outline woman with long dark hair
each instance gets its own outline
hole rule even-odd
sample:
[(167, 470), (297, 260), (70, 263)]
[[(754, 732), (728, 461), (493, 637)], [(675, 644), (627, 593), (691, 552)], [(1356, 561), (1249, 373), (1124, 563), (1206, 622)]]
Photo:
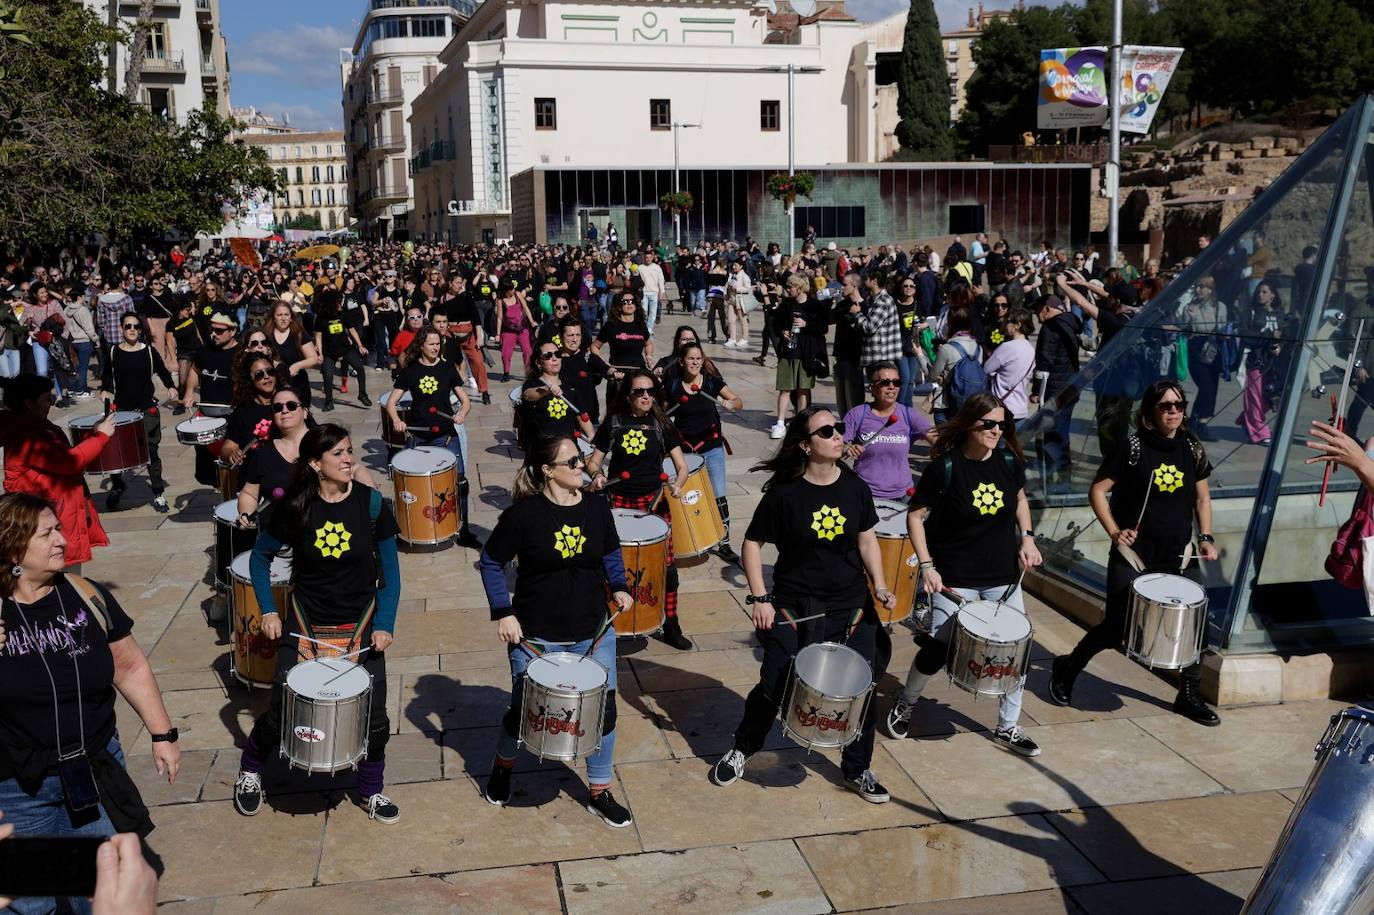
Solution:
[[(895, 598), (887, 588), (879, 545), (874, 531), (878, 518), (870, 488), (842, 462), (845, 428), (828, 408), (804, 408), (792, 419), (776, 455), (750, 469), (770, 473), (762, 499), (747, 530), (741, 552), (750, 594), (746, 597), (763, 651), (760, 679), (748, 695), (742, 720), (735, 731), (733, 748), (710, 770), (712, 783), (724, 787), (741, 777), (748, 757), (759, 751), (779, 711), (793, 658), (804, 646), (823, 641), (842, 641), (869, 661), (875, 682), (882, 676), (891, 654), (891, 642), (875, 611), (867, 582), (888, 610), (895, 606)], [(885, 803), (891, 797), (871, 772), (875, 711), (870, 701), (860, 723), (861, 735), (842, 750), (841, 769), (845, 785), (871, 803)], [(777, 546), (771, 591), (764, 582), (762, 550), (765, 543)], [(817, 614), (821, 617), (797, 624), (793, 620)]]
[[(366, 324), (365, 306), (355, 301), (350, 302), (352, 307), (344, 308), (342, 295), (331, 286), (323, 288), (315, 298), (316, 322), (316, 349), (323, 354), (322, 371), (325, 400), (322, 409), (327, 412), (333, 410), (333, 374), (336, 363), (342, 363), (346, 369), (351, 367), (358, 380), (358, 399), (365, 406), (372, 405), (366, 390), (366, 376), (363, 367), (363, 357), (367, 354), (361, 335)], [(340, 391), (347, 392), (347, 374), (341, 380)]]
[(311, 393), (308, 370), (321, 364), (322, 360), (314, 342), (313, 335), (307, 336), (304, 326), (288, 302), (278, 301), (273, 305), (267, 325), (263, 328), (285, 366), (292, 386), (299, 395), (304, 406), (308, 408), (311, 403)]
[[(608, 376), (613, 384), (623, 380), (626, 371), (646, 367), (653, 363), (654, 346), (642, 306), (634, 292), (627, 285), (624, 290), (614, 296), (610, 313), (591, 346), (593, 354), (604, 359), (610, 367)], [(603, 347), (609, 351), (602, 355)]]
[[(400, 818), (397, 806), (383, 794), (385, 757), (390, 725), (387, 710), (385, 650), (392, 644), (400, 593), (400, 574), (396, 541), (399, 526), (380, 492), (356, 481), (353, 447), (346, 429), (327, 423), (307, 433), (301, 441), (294, 478), (281, 500), (266, 510), (250, 563), (253, 588), (263, 612), (261, 633), (269, 640), (281, 639), (269, 710), (256, 722), (244, 746), (234, 792), (235, 809), (247, 817), (259, 812), (265, 797), (260, 775), (279, 747), (285, 678), (298, 659), (329, 658), (367, 647), (358, 661), (372, 676), (371, 706), (366, 759), (358, 764), (358, 802), (371, 818), (388, 824)], [(270, 575), (272, 560), (290, 548), (294, 584), (285, 608), (276, 606)], [(300, 640), (289, 633), (299, 633), (317, 641)]]
[(1283, 384), (1282, 378), (1296, 333), (1296, 319), (1285, 310), (1279, 291), (1272, 279), (1262, 279), (1256, 286), (1249, 313), (1241, 328), (1242, 343), (1247, 347), (1242, 423), (1251, 443), (1269, 445), (1272, 437), (1266, 418), (1272, 400), (1271, 393)]
[[(1141, 574), (1164, 571), (1201, 583), (1199, 560), (1217, 560), (1208, 481), (1212, 469), (1204, 448), (1184, 419), (1188, 404), (1180, 383), (1167, 379), (1154, 382), (1143, 394), (1134, 429), (1122, 446), (1105, 459), (1090, 490), (1090, 501), (1099, 522), (1112, 541), (1107, 570), (1106, 614), (1103, 621), (1088, 631), (1072, 652), (1053, 661), (1049, 689), (1050, 698), (1059, 705), (1070, 705), (1074, 680), (1098, 652), (1121, 645), (1126, 628), (1132, 585)], [(1221, 721), (1199, 696), (1200, 662), (1182, 669), (1174, 711), (1198, 723), (1213, 727)], [(1196, 557), (1193, 550), (1195, 518), (1197, 527)]]
[[(617, 531), (607, 499), (581, 490), (584, 461), (574, 439), (567, 436), (541, 437), (530, 444), (513, 488), (513, 505), (502, 513), (479, 561), (484, 587), (498, 635), (507, 650), (512, 676), (511, 704), (504, 718), (491, 774), (482, 794), (489, 803), (504, 807), (511, 799), (511, 772), (517, 755), (525, 672), (534, 651), (588, 652), (608, 672), (601, 747), (586, 760), (590, 793), (586, 808), (615, 829), (632, 824), (632, 814), (617, 802), (610, 791), (616, 732), (616, 637), (608, 632), (597, 642), (598, 631), (608, 624), (606, 594), (609, 589), (618, 608), (631, 606)], [(515, 560), (517, 570), (514, 596), (506, 588), (505, 566)]]
[(228, 418), (220, 458), (223, 462), (236, 466), (242, 463), (254, 442), (267, 438), (270, 434), (272, 423), (272, 399), (275, 392), (282, 386), (276, 362), (268, 353), (260, 351), (247, 357), (240, 365), (234, 385), (234, 408)]
[[(936, 427), (936, 443), (909, 505), (907, 528), (914, 548), (925, 593), (932, 596), (933, 609), (927, 633), (917, 635), (918, 650), (901, 691), (885, 720), (885, 731), (897, 740), (907, 737), (913, 707), (931, 677), (946, 665), (958, 604), (946, 594), (952, 591), (964, 600), (996, 600), (1024, 614), (1024, 598), (1019, 583), (1023, 571), (1043, 563), (1032, 532), (1030, 510), (1025, 491), (1025, 457), (1016, 435), (1015, 422), (995, 394), (980, 392), (970, 396), (950, 420)], [(998, 724), (991, 737), (996, 744), (1024, 756), (1038, 756), (1041, 748), (1019, 729), (1023, 682), (1000, 698)]]
[(664, 388), (666, 402), (672, 409), (671, 418), (685, 447), (703, 458), (727, 536), (714, 551), (725, 561), (733, 563), (737, 558), (729, 543), (730, 510), (727, 496), (726, 461), (727, 445), (718, 407), (723, 406), (733, 411), (743, 409), (743, 400), (727, 385), (716, 366), (706, 357), (700, 344), (694, 341), (684, 344), (678, 349), (676, 367), (665, 379)]
[(530, 364), (522, 387), (522, 398), (520, 407), (521, 439), (524, 444), (541, 437), (585, 437), (589, 442), (594, 432), (589, 414), (571, 400), (565, 392), (562, 370), (564, 356), (560, 345), (547, 340), (538, 344), (536, 360)]

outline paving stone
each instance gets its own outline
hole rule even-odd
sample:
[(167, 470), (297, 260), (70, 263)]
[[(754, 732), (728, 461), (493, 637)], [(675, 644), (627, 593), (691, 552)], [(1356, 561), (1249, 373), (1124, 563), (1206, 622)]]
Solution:
[(1014, 912), (1018, 915), (1081, 915), (1082, 909), (1072, 901), (1065, 890), (1043, 890), (1034, 892), (939, 901), (881, 909), (869, 909), (858, 911), (853, 915), (874, 915), (897, 912), (903, 915), (987, 915), (994, 912)]
[(198, 800), (214, 761), (215, 750), (182, 750), (180, 767), (176, 782), (169, 784), (166, 776), (158, 773), (151, 755), (129, 759), (127, 770), (137, 786), (144, 802), (149, 807), (186, 803)]
[(1179, 876), (1114, 884), (1109, 883), (1070, 888), (1067, 893), (1089, 915), (1157, 915), (1162, 912), (1214, 915), (1231, 915), (1240, 911), (1247, 896), (1259, 879), (1261, 869), (1246, 869), (1220, 873)]
[[(648, 699), (659, 712), (660, 726), (673, 755), (679, 758), (705, 757), (722, 755), (734, 746), (733, 734), (743, 715), (744, 701), (751, 686), (734, 686), (655, 693)], [(776, 719), (763, 745), (766, 750), (790, 748), (795, 746), (783, 733), (781, 721)]]
[(672, 665), (665, 658), (631, 657), (630, 663), (640, 686), (646, 693), (654, 693), (725, 686), (751, 685), (759, 680), (759, 655), (751, 648), (713, 651), (683, 652), (672, 658)]

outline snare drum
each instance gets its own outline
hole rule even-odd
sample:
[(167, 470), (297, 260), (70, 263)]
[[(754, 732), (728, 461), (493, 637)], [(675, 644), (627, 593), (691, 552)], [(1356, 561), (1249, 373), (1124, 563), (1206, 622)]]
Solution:
[(1027, 615), (1001, 602), (981, 600), (965, 602), (957, 611), (952, 641), (947, 661), (947, 670), (952, 684), (977, 696), (1001, 696), (1011, 692), (1023, 683), (1027, 674), (1032, 636), (1032, 627)]
[(886, 624), (898, 623), (911, 616), (915, 603), (917, 580), (918, 558), (908, 534), (907, 525), (908, 508), (905, 504), (891, 500), (875, 500), (879, 520), (875, 530), (878, 540), (887, 585), (896, 598), (895, 608), (889, 612), (873, 593), (873, 602), (880, 621)]
[[(111, 474), (146, 466), (149, 461), (149, 447), (143, 414), (135, 411), (119, 411), (114, 413), (115, 427), (113, 434), (106, 442), (96, 459), (85, 468), (86, 473)], [(104, 420), (104, 415), (93, 415), (72, 419), (69, 423), (74, 445), (94, 434), (94, 427)]]
[[(390, 449), (404, 449), (407, 444), (407, 433), (395, 431), (386, 408), (393, 391), (387, 391), (379, 397), (378, 407), (381, 417), (381, 438)], [(409, 425), (409, 408), (413, 398), (407, 390), (402, 395), (396, 406), (398, 416), (405, 424)]]
[(568, 652), (552, 652), (531, 661), (525, 671), (519, 738), (525, 749), (542, 759), (574, 760), (588, 756), (600, 749), (605, 705), (609, 681), (606, 669), (592, 658)]
[(179, 443), (186, 445), (209, 445), (223, 440), (226, 435), (227, 421), (222, 418), (203, 416), (197, 416), (179, 423), (175, 427), (176, 436)]
[(1126, 656), (1151, 669), (1157, 668), (1173, 670), (1190, 666), (1198, 661), (1206, 631), (1208, 598), (1203, 588), (1191, 580), (1178, 575), (1163, 573), (1152, 573), (1138, 576), (1132, 584), (1128, 622), (1124, 642)]
[(873, 683), (871, 665), (857, 651), (836, 642), (821, 642), (804, 647), (796, 656), (784, 704), (784, 733), (806, 749), (845, 747), (860, 736), (864, 714), (872, 695)]
[(221, 498), (225, 500), (236, 499), (241, 488), (240, 477), (241, 465), (232, 465), (219, 458), (215, 458), (218, 487)]
[[(616, 617), (614, 624), (618, 636), (645, 635), (661, 629), (665, 620), (664, 597), (667, 571), (668, 523), (656, 515), (635, 510), (618, 508), (612, 510), (625, 568), (628, 591), (634, 600), (632, 606)], [(615, 604), (611, 601), (610, 612), (615, 613)]]
[[(679, 497), (673, 497), (669, 488), (665, 483), (665, 497), (670, 508), (673, 549), (676, 558), (688, 558), (700, 555), (717, 546), (727, 537), (703, 456), (696, 454), (684, 454), (689, 475)], [(677, 471), (670, 458), (663, 461), (663, 471), (672, 482)]]
[(252, 549), (256, 538), (257, 530), (240, 528), (237, 523), (238, 511), (236, 500), (225, 500), (218, 505), (213, 514), (213, 520), (215, 537), (213, 558), (214, 564), (214, 581), (217, 588), (224, 591), (229, 591), (231, 586), (230, 565), (236, 557)]
[[(262, 611), (251, 581), (250, 566), (251, 552), (244, 552), (235, 557), (230, 566), (231, 591), (230, 596), (232, 634), (231, 673), (245, 685), (271, 689), (275, 673), (278, 642), (267, 638), (261, 631)], [(272, 561), (270, 576), (274, 602), (279, 610), (285, 610), (291, 590), (291, 564), (289, 559), (279, 556)]]
[(370, 720), (372, 677), (362, 666), (348, 660), (322, 658), (299, 663), (288, 672), (283, 692), (282, 727), (279, 753), (293, 767), (311, 773), (332, 773), (355, 766), (365, 758)]
[(398, 451), (392, 460), (391, 471), (395, 496), (395, 511), (401, 540), (412, 545), (432, 545), (447, 541), (457, 534), (459, 523), (457, 457), (447, 449), (435, 446), (425, 446)]

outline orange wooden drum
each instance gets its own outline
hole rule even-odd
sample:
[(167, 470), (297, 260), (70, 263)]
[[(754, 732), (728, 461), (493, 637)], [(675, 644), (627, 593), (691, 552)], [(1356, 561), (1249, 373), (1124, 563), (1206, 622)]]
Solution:
[[(261, 630), (263, 613), (252, 585), (250, 570), (251, 550), (236, 556), (230, 566), (231, 644), (231, 674), (247, 686), (271, 689), (274, 680), (278, 642), (265, 637)], [(291, 581), (292, 571), (290, 558), (279, 556), (273, 560), (270, 571), (272, 588), (277, 611), (284, 613), (292, 586)]]
[[(665, 618), (664, 600), (667, 570), (668, 523), (655, 514), (629, 509), (612, 509), (625, 568), (628, 590), (634, 600), (633, 605), (614, 619), (614, 625), (618, 636), (634, 636), (652, 633), (662, 628)], [(610, 602), (610, 612), (615, 614), (614, 602)]]
[(874, 603), (879, 619), (886, 624), (896, 623), (907, 619), (913, 612), (916, 594), (918, 558), (907, 532), (907, 504), (891, 500), (876, 500), (875, 505), (879, 519), (875, 530), (880, 548), (887, 585), (896, 598), (896, 606), (889, 612), (874, 595)]
[(458, 499), (459, 487), (456, 456), (445, 447), (424, 446), (398, 451), (390, 464), (395, 496), (395, 511), (401, 540), (410, 545), (433, 545), (447, 542), (458, 533), (459, 521)]
[[(684, 458), (688, 468), (689, 475), (679, 497), (674, 499), (668, 486), (664, 487), (664, 496), (670, 508), (672, 538), (674, 554), (677, 559), (689, 558), (703, 554), (716, 547), (725, 539), (726, 533), (703, 457), (697, 454), (685, 454)], [(672, 480), (676, 472), (671, 460), (665, 459), (662, 470)]]
[(216, 467), (219, 491), (221, 500), (229, 500), (236, 499), (241, 488), (240, 475), (240, 466), (227, 463), (221, 459), (216, 458)]

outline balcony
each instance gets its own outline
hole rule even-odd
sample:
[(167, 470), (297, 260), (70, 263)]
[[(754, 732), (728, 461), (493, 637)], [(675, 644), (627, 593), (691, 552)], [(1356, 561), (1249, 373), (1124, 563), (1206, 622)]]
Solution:
[(432, 162), (437, 163), (443, 161), (450, 161), (455, 158), (454, 147), (452, 143), (447, 141), (436, 141), (430, 145), (429, 151), (429, 155)]
[(201, 54), (200, 71), (203, 79), (214, 80), (217, 76), (217, 70), (213, 56), (209, 54)]
[[(184, 52), (165, 52), (159, 55), (146, 55), (143, 62), (143, 76), (164, 74), (169, 75), (185, 75)], [(126, 57), (125, 62), (126, 70), (131, 64), (130, 58)]]
[(396, 134), (383, 134), (375, 137), (371, 145), (371, 150), (375, 152), (388, 151), (396, 151), (403, 150), (406, 145), (406, 136), (402, 133)]
[[(168, 10), (175, 10), (179, 11), (181, 7), (181, 0), (154, 0), (154, 5), (155, 9)], [(139, 0), (120, 0), (119, 6), (124, 7), (136, 7), (140, 6)]]
[(357, 195), (357, 202), (359, 206), (375, 203), (393, 202), (399, 200), (405, 200), (409, 198), (409, 188), (404, 185), (384, 184), (365, 189), (360, 189)]
[(412, 177), (431, 165), (431, 156), (429, 150), (426, 149), (410, 159), (410, 173)]
[(212, 18), (212, 9), (211, 0), (196, 0), (195, 6), (198, 20), (205, 22), (209, 22)]
[(372, 108), (388, 107), (402, 104), (404, 100), (404, 93), (399, 90), (385, 90), (368, 91), (365, 103), (367, 107)]

